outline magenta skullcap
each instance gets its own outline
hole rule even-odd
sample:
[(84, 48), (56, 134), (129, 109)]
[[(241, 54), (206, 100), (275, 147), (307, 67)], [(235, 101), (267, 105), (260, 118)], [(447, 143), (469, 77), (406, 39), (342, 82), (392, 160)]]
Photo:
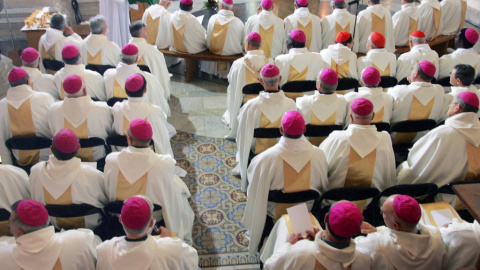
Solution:
[(346, 1), (344, 0), (333, 0), (333, 2), (339, 3), (343, 3)]
[(70, 94), (74, 94), (81, 90), (83, 86), (83, 81), (81, 77), (75, 74), (74, 74), (67, 76), (63, 82), (63, 88), (66, 93)]
[(180, 3), (184, 5), (192, 5), (193, 3), (193, 1), (191, 0), (181, 0)]
[(31, 47), (28, 47), (24, 49), (21, 54), (21, 58), (24, 62), (29, 63), (33, 62), (37, 60), (39, 56), (39, 54), (37, 50)]
[(275, 77), (279, 75), (280, 71), (278, 67), (273, 64), (266, 64), (266, 65), (262, 67), (261, 71), (261, 75), (264, 77)]
[(351, 34), (350, 33), (345, 31), (342, 31), (338, 33), (335, 39), (336, 42), (338, 43), (342, 43), (347, 41), (351, 38)]
[(141, 228), (145, 227), (150, 220), (150, 216), (151, 212), (150, 206), (147, 201), (143, 198), (139, 197), (131, 197), (125, 202), (121, 210), (121, 218), (123, 225), (130, 229), (135, 230), (141, 229)]
[(127, 79), (125, 83), (125, 89), (131, 92), (136, 92), (143, 88), (144, 84), (144, 80), (141, 74), (136, 73), (131, 75), (127, 78)]
[(273, 5), (273, 0), (262, 0), (261, 4), (263, 8), (268, 9), (270, 9)]
[(458, 95), (460, 99), (461, 99), (466, 103), (474, 107), (478, 108), (479, 106), (479, 101), (478, 97), (475, 93), (469, 92), (463, 92)]
[(465, 37), (467, 41), (473, 44), (474, 44), (478, 41), (479, 37), (479, 36), (478, 32), (475, 29), (469, 28), (465, 31)]
[(250, 41), (257, 42), (261, 42), (261, 38), (260, 34), (259, 34), (256, 32), (253, 32), (249, 33), (247, 37)]
[(285, 113), (282, 119), (282, 125), (284, 132), (292, 136), (297, 136), (303, 133), (305, 129), (305, 122), (303, 116), (298, 112), (294, 110), (292, 110)]
[(9, 82), (16, 82), (21, 79), (25, 77), (27, 73), (26, 72), (23, 68), (13, 68), (10, 72), (8, 78)]
[(77, 47), (75, 45), (71, 44), (68, 44), (64, 46), (62, 50), (62, 57), (66, 59), (71, 59), (76, 57), (79, 55), (79, 51)]
[(426, 37), (424, 33), (425, 32), (423, 32), (419, 30), (412, 32), (410, 36), (420, 38), (424, 38)]
[(233, 5), (233, 0), (222, 0), (225, 4), (232, 5)]
[(123, 46), (121, 52), (125, 55), (134, 55), (138, 54), (138, 49), (136, 45), (132, 44), (127, 44)]
[(417, 224), (421, 217), (421, 209), (417, 201), (413, 198), (407, 195), (398, 195), (394, 197), (393, 206), (394, 211), (398, 218), (404, 221), (413, 224)]
[(141, 140), (149, 140), (152, 138), (153, 134), (152, 128), (149, 122), (146, 120), (138, 118), (130, 122), (130, 130), (132, 135), (137, 138)]
[(302, 30), (298, 29), (295, 29), (290, 32), (290, 36), (292, 39), (293, 40), (297, 42), (302, 43), (306, 42), (306, 36), (304, 32)]
[(297, 5), (302, 6), (307, 6), (308, 4), (308, 0), (296, 0)]
[(368, 67), (364, 69), (362, 75), (362, 80), (368, 85), (373, 86), (378, 85), (381, 79), (380, 72), (374, 67)]
[(43, 225), (47, 222), (49, 217), (48, 213), (43, 204), (33, 200), (27, 199), (19, 202), (17, 206), (16, 211), (17, 215), (21, 221), (25, 224), (30, 226), (35, 227)]
[(436, 70), (436, 69), (435, 65), (431, 62), (426, 60), (424, 60), (419, 63), (420, 67), (420, 68), (427, 76), (434, 77)]
[(351, 104), (351, 110), (357, 115), (362, 116), (366, 116), (373, 112), (373, 103), (369, 100), (365, 98), (356, 98)]
[(321, 71), (320, 77), (323, 82), (329, 85), (334, 85), (338, 83), (338, 77), (337, 73), (333, 70), (328, 68), (326, 68)]
[(65, 128), (57, 132), (53, 139), (53, 144), (57, 150), (61, 152), (66, 154), (70, 154), (74, 152), (80, 147), (79, 142), (79, 140), (75, 133), (72, 130)]
[(328, 223), (330, 228), (335, 235), (345, 238), (349, 238), (360, 232), (360, 228), (363, 221), (362, 215), (360, 211), (356, 205), (351, 202), (343, 201), (335, 204), (331, 209), (329, 213), (329, 219)]

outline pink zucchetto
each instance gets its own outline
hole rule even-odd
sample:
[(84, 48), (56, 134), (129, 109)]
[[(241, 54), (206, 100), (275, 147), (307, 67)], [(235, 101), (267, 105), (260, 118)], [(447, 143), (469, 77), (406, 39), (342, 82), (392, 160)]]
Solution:
[(329, 227), (335, 235), (345, 238), (349, 238), (360, 232), (360, 227), (363, 221), (362, 215), (360, 211), (356, 205), (350, 202), (343, 201), (335, 204), (332, 208), (329, 213), (328, 223)]
[(424, 38), (426, 37), (424, 33), (425, 32), (423, 32), (419, 30), (412, 32), (410, 36), (420, 38)]
[(53, 140), (53, 144), (57, 150), (61, 152), (66, 154), (70, 154), (74, 152), (80, 147), (78, 138), (74, 132), (71, 130), (66, 128), (59, 131), (58, 131)]
[(134, 55), (138, 54), (138, 49), (136, 45), (131, 44), (127, 44), (123, 46), (121, 52), (125, 55)]
[(374, 45), (381, 48), (385, 47), (386, 40), (383, 34), (377, 32), (373, 32), (370, 37), (371, 40)]
[(278, 76), (280, 73), (280, 71), (278, 67), (273, 64), (267, 64), (261, 68), (261, 74), (264, 78), (265, 77), (269, 78)]
[(463, 92), (458, 95), (460, 99), (461, 99), (466, 103), (474, 107), (478, 108), (479, 106), (479, 101), (478, 97), (475, 93), (469, 92)]
[(62, 57), (66, 59), (71, 59), (76, 57), (79, 55), (79, 51), (77, 47), (75, 45), (71, 44), (68, 44), (64, 46), (62, 50)]
[(334, 2), (339, 3), (343, 3), (346, 1), (344, 0), (332, 0)]
[(365, 98), (357, 98), (352, 102), (350, 106), (352, 111), (357, 115), (362, 116), (366, 116), (373, 112), (373, 103), (369, 100)]
[(13, 68), (10, 72), (8, 77), (8, 81), (11, 82), (16, 82), (19, 80), (20, 80), (25, 77), (27, 73), (26, 72), (24, 69), (20, 68)]
[(420, 68), (427, 76), (434, 77), (436, 71), (436, 67), (435, 66), (432, 62), (425, 60), (424, 60), (419, 63)]
[(282, 119), (282, 125), (284, 132), (292, 136), (297, 136), (303, 133), (305, 129), (305, 122), (303, 117), (299, 112), (292, 110), (285, 113)]
[(136, 73), (131, 75), (127, 78), (127, 79), (125, 83), (125, 89), (131, 92), (136, 92), (143, 88), (144, 84), (145, 83), (143, 78), (140, 74)]
[(191, 0), (181, 0), (180, 3), (184, 5), (192, 5), (193, 3), (193, 1)]
[(398, 218), (404, 221), (413, 224), (417, 224), (421, 217), (421, 209), (417, 201), (413, 198), (407, 195), (398, 195), (394, 197), (393, 206), (394, 211)]
[(266, 9), (270, 9), (273, 5), (273, 0), (262, 0), (261, 5), (262, 7)]
[(149, 122), (146, 120), (138, 118), (131, 121), (129, 127), (130, 127), (130, 131), (132, 135), (141, 140), (149, 140), (152, 138), (153, 134), (152, 128)]
[(334, 85), (338, 83), (338, 77), (337, 73), (333, 70), (328, 68), (326, 68), (321, 71), (320, 77), (323, 82), (329, 85)]
[(297, 42), (302, 43), (306, 42), (306, 36), (304, 32), (302, 30), (298, 29), (295, 29), (290, 32), (290, 36), (292, 39), (293, 40)]
[(225, 4), (232, 5), (233, 5), (233, 0), (222, 0)]
[(32, 200), (27, 199), (19, 202), (17, 206), (16, 211), (18, 218), (25, 224), (29, 226), (35, 227), (43, 225), (47, 222), (49, 217), (48, 213), (43, 204), (39, 202)]
[(473, 44), (474, 44), (478, 41), (479, 37), (479, 36), (478, 32), (475, 29), (469, 28), (465, 31), (465, 37), (467, 41)]
[(300, 6), (307, 6), (308, 4), (308, 0), (296, 0), (297, 5)]
[(70, 94), (74, 94), (81, 90), (83, 85), (83, 81), (81, 77), (75, 74), (74, 74), (67, 76), (63, 82), (63, 88), (66, 93)]
[(342, 31), (338, 33), (335, 39), (336, 42), (338, 43), (342, 43), (347, 41), (351, 38), (351, 34), (350, 33), (345, 31)]
[(250, 41), (257, 42), (261, 42), (261, 38), (260, 34), (259, 34), (256, 32), (253, 32), (249, 33), (247, 37)]
[(373, 86), (378, 85), (381, 79), (380, 72), (374, 67), (368, 67), (364, 69), (362, 75), (362, 80), (368, 85)]
[(121, 210), (121, 218), (123, 225), (130, 229), (135, 230), (141, 229), (141, 228), (145, 227), (150, 220), (150, 216), (151, 212), (150, 206), (147, 201), (143, 198), (139, 197), (131, 197), (125, 202)]
[(21, 58), (24, 62), (29, 63), (36, 61), (39, 57), (39, 54), (37, 50), (31, 47), (28, 47), (24, 49), (21, 54)]

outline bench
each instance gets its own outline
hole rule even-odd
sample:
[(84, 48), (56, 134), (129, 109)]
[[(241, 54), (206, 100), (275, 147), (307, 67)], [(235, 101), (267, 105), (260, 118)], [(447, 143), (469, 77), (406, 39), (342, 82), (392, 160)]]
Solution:
[(185, 58), (186, 70), (186, 82), (190, 82), (193, 76), (198, 73), (198, 61), (208, 61), (225, 62), (232, 63), (239, 58), (243, 57), (243, 54), (240, 54), (228, 56), (224, 56), (213, 54), (207, 50), (203, 52), (195, 54), (181, 53), (176, 52), (165, 49), (159, 49), (159, 51), (163, 53), (165, 57), (166, 56), (181, 58)]
[[(431, 49), (436, 51), (440, 57), (446, 53), (449, 46), (450, 41), (454, 40), (456, 37), (456, 35), (441, 35), (434, 39), (427, 42), (431, 48)], [(401, 47), (396, 47), (395, 54), (401, 54), (410, 51), (410, 47), (408, 46), (403, 46)]]

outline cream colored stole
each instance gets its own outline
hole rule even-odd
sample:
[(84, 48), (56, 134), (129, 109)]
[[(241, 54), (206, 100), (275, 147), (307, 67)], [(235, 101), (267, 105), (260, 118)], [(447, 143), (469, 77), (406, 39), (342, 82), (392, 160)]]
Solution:
[(101, 50), (95, 55), (93, 57), (87, 49), (87, 63), (89, 64), (100, 65), (104, 64), (102, 62), (102, 55)]
[(128, 98), (128, 97), (124, 88), (115, 80), (114, 79), (113, 92), (113, 97), (116, 98)]
[(144, 195), (146, 194), (146, 190), (148, 177), (148, 172), (147, 172), (132, 184), (129, 183), (124, 176), (120, 170), (119, 169), (118, 177), (116, 195), (116, 200), (119, 201), (123, 201), (127, 199), (136, 195)]
[[(254, 154), (259, 154), (264, 151), (273, 146), (277, 143), (278, 139), (279, 138), (254, 138), (255, 140)], [(261, 120), (259, 128), (279, 128), (281, 125), (281, 121), (282, 117), (279, 117), (276, 121), (272, 122), (262, 113), (261, 116)]]
[[(43, 192), (45, 204), (50, 205), (69, 205), (73, 204), (72, 199), (72, 195), (71, 186), (69, 186), (67, 190), (56, 200), (43, 186)], [(85, 228), (85, 218), (82, 216), (78, 217), (66, 218), (59, 218), (61, 217), (56, 218), (58, 226), (61, 228), (69, 229), (73, 228), (77, 229), (78, 228)]]
[[(88, 119), (87, 119), (81, 124), (77, 127), (74, 127), (65, 117), (64, 120), (64, 127), (69, 129), (71, 130), (76, 134), (79, 139), (87, 139), (89, 138), (88, 129)], [(93, 154), (93, 150), (92, 146), (87, 148), (80, 148), (77, 153), (76, 156), (85, 162), (92, 162), (94, 161)]]
[[(409, 20), (409, 38), (413, 32), (417, 30), (418, 26), (418, 21), (415, 20), (410, 17)], [(405, 46), (409, 46), (409, 41), (407, 41), (407, 44), (406, 42)]]
[(214, 54), (221, 55), (223, 51), (224, 46), (228, 31), (229, 23), (222, 25), (220, 23), (217, 18), (214, 24), (213, 31), (211, 35), (210, 44), (210, 49), (209, 47), (210, 52)]
[[(252, 63), (246, 58), (244, 58), (245, 72), (246, 78), (245, 76), (246, 84), (246, 85), (249, 84), (258, 83), (259, 71), (254, 71), (254, 68)], [(243, 102), (244, 104), (249, 100), (254, 98), (258, 96), (258, 94), (245, 94), (244, 97)]]
[[(45, 48), (45, 46), (42, 46), (41, 57), (43, 59), (56, 60), (55, 53), (55, 45), (52, 45), (48, 51)], [(57, 72), (56, 71), (48, 69), (47, 68), (47, 73), (53, 75)]]
[[(428, 104), (424, 105), (413, 95), (411, 109), (407, 120), (421, 120), (428, 119), (432, 110), (434, 102), (434, 97)], [(418, 133), (415, 132), (411, 133), (407, 133), (397, 132), (393, 141), (393, 144), (411, 143)]]
[(137, 61), (137, 65), (146, 65), (145, 62), (144, 57), (142, 56), (140, 57), (139, 57)]
[(178, 29), (177, 30), (173, 24), (172, 23), (172, 27), (174, 42), (175, 48), (177, 51), (178, 52), (184, 53), (188, 53), (184, 45), (183, 38), (184, 33), (185, 25)]
[(439, 27), (441, 16), (441, 10), (438, 10), (432, 7), (433, 12), (434, 16), (434, 21), (435, 27), (436, 29), (434, 34), (432, 38), (433, 39), (434, 39), (438, 36), (439, 32)]
[(333, 58), (331, 58), (331, 69), (337, 72), (339, 80), (340, 79), (343, 78), (349, 78), (350, 73), (349, 70), (349, 60), (348, 60), (344, 63), (340, 65), (339, 66)]
[(384, 114), (384, 107), (382, 107), (379, 111), (375, 113), (374, 117), (371, 122), (371, 124), (378, 123), (379, 123), (383, 122)]
[(467, 140), (466, 141), (467, 145), (468, 163), (468, 169), (467, 173), (465, 177), (465, 180), (479, 180), (480, 174), (480, 146), (476, 147), (471, 143)]
[[(9, 119), (10, 123), (10, 129), (13, 137), (36, 136), (31, 109), (31, 103), (29, 97), (18, 109), (7, 103)], [(19, 155), (17, 161), (18, 164), (23, 166), (36, 164), (39, 160), (39, 156), (40, 150), (19, 150)]]
[(464, 28), (464, 24), (465, 20), (467, 7), (467, 3), (461, 0), (459, 0), (461, 4), (461, 21), (460, 26), (458, 30), (458, 32), (462, 29)]
[(380, 73), (381, 76), (390, 76), (391, 72), (390, 74), (391, 70), (390, 67), (390, 63), (388, 63), (384, 70), (383, 70), (373, 63), (372, 62), (372, 66), (377, 69)]
[[(305, 81), (306, 79), (307, 74), (308, 70), (308, 66), (307, 66), (301, 71), (300, 72), (295, 69), (291, 64), (289, 74), (288, 81)], [(305, 94), (302, 92), (285, 92), (285, 96), (293, 100), (294, 102), (299, 97), (301, 97)]]
[(152, 45), (155, 45), (158, 34), (159, 21), (160, 17), (158, 17), (155, 19), (154, 20), (149, 12), (147, 15), (146, 27), (148, 32), (147, 44), (148, 43)]
[[(290, 235), (294, 233), (294, 230), (292, 225), (291, 220), (288, 214), (281, 215), (284, 219), (286, 223), (286, 224), (289, 234)], [(311, 223), (314, 228), (316, 228), (316, 225), (315, 218), (312, 213), (309, 213)]]
[(385, 36), (386, 19), (386, 15), (382, 18), (381, 18), (374, 13), (372, 11), (371, 15), (372, 19), (372, 23), (371, 28), (372, 28), (372, 32), (376, 32), (380, 33)]
[[(58, 257), (57, 260), (55, 264), (52, 269), (53, 270), (63, 270), (60, 259)], [(22, 267), (21, 270), (24, 270)]]
[[(350, 151), (348, 169), (345, 181), (344, 187), (370, 187), (372, 180), (375, 167), (376, 157), (376, 148), (370, 153), (363, 158), (361, 158), (355, 150), (350, 146)], [(352, 203), (356, 204), (360, 211), (363, 212), (366, 203), (366, 199), (361, 201), (355, 201)]]
[(337, 22), (336, 21), (335, 32), (335, 37), (337, 36), (339, 32), (343, 31), (350, 32), (350, 22), (344, 27), (346, 28), (341, 27), (341, 25)]
[(305, 26), (304, 27), (301, 23), (297, 22), (297, 29), (301, 30), (305, 33), (306, 37), (306, 43), (305, 45), (307, 49), (309, 49), (311, 44), (312, 36), (312, 20)]
[(265, 29), (261, 26), (263, 25), (259, 25), (259, 33), (262, 39), (261, 45), (261, 49), (263, 50), (266, 57), (269, 58), (271, 57), (272, 45), (273, 41), (274, 25), (272, 24), (271, 28)]
[[(335, 125), (336, 121), (336, 112), (333, 112), (333, 113), (329, 118), (322, 122), (312, 111), (311, 116), (311, 124), (319, 126), (320, 125)], [(317, 137), (308, 137), (308, 139), (312, 145), (318, 146), (328, 137), (326, 136), (319, 136)]]
[(61, 84), (60, 95), (60, 99), (63, 100), (64, 100), (66, 95), (63, 87), (63, 81)]
[(9, 226), (8, 221), (0, 221), (0, 236), (7, 236), (11, 235), (9, 228)]

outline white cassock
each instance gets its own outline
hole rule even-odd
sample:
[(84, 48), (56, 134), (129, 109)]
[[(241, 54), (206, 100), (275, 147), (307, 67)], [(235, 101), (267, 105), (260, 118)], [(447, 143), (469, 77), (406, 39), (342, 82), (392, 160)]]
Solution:
[(166, 227), (172, 232), (177, 233), (178, 237), (188, 243), (192, 241), (192, 230), (194, 214), (188, 202), (190, 196), (190, 192), (185, 184), (179, 177), (174, 174), (175, 160), (168, 155), (160, 155), (156, 154), (149, 148), (141, 148), (129, 147), (119, 152), (113, 152), (107, 156), (104, 174), (105, 187), (107, 196), (110, 201), (124, 200), (135, 195), (144, 195), (150, 198), (153, 203), (162, 206), (161, 214), (156, 212), (153, 217), (159, 221), (162, 215), (165, 221)]
[[(30, 193), (33, 200), (49, 205), (62, 204), (88, 204), (101, 209), (108, 202), (103, 184), (103, 173), (88, 165), (82, 165), (80, 159), (75, 157), (66, 161), (61, 161), (54, 157), (54, 155), (50, 155), (48, 162), (43, 161), (38, 163), (31, 168), (31, 172), (28, 184)], [(85, 228), (94, 229), (101, 223), (101, 217), (99, 214), (84, 216), (84, 224)], [(61, 221), (52, 217), (52, 222), (59, 224), (61, 227)]]
[(443, 25), (443, 19), (441, 5), (438, 0), (421, 0), (421, 4), (418, 7), (420, 14), (418, 29), (424, 33), (428, 41), (435, 38), (442, 33)]
[(467, 222), (454, 218), (451, 224), (449, 224), (447, 228), (442, 227), (440, 228), (447, 253), (447, 264), (445, 269), (475, 268), (475, 265), (479, 257), (480, 251), (480, 225), (476, 220), (472, 223)]
[(262, 50), (253, 50), (247, 52), (244, 57), (241, 58), (234, 61), (230, 69), (228, 77), (229, 84), (227, 90), (227, 109), (222, 117), (222, 121), (230, 127), (231, 131), (226, 137), (232, 138), (236, 137), (238, 126), (238, 120), (237, 118), (239, 114), (240, 108), (244, 99), (242, 90), (245, 85), (253, 83), (258, 83), (258, 80), (261, 68), (265, 65), (269, 63), (273, 64), (273, 60), (271, 58), (267, 58)]
[(330, 68), (337, 72), (339, 78), (353, 78), (358, 79), (357, 65), (357, 55), (348, 47), (340, 43), (336, 43), (338, 44), (331, 45), (327, 48), (322, 50), (320, 53), (325, 64), (326, 64), (326, 68)]
[[(469, 161), (469, 156), (475, 154), (474, 150), (476, 150), (480, 144), (480, 123), (475, 113), (461, 113), (450, 117), (445, 120), (445, 125), (440, 126), (430, 131), (416, 142), (409, 152), (408, 159), (399, 165), (397, 169), (397, 184), (433, 183), (440, 187), (448, 183), (470, 179), (477, 173), (478, 164), (471, 160)], [(449, 195), (444, 195), (438, 198), (442, 199), (454, 205), (455, 201), (455, 196)]]
[(170, 14), (162, 5), (156, 4), (148, 7), (145, 11), (141, 20), (145, 23), (148, 30), (148, 36), (147, 43), (157, 46), (160, 49), (168, 49), (170, 44), (168, 38), (165, 38), (165, 34), (168, 33), (168, 28), (171, 22), (170, 19)]
[(5, 96), (7, 91), (10, 87), (10, 84), (8, 80), (8, 76), (10, 72), (13, 67), (13, 63), (11, 59), (6, 56), (0, 54), (0, 98), (6, 97)]
[(53, 225), (48, 227), (23, 235), (16, 239), (16, 244), (4, 246), (0, 250), (0, 259), (2, 262), (2, 268), (12, 270), (30, 269), (43, 270), (59, 269), (84, 270), (95, 270), (96, 256), (95, 247), (100, 242), (90, 229), (67, 230), (56, 234)]
[(284, 21), (278, 17), (271, 11), (262, 10), (259, 14), (254, 15), (250, 16), (245, 24), (245, 33), (246, 37), (249, 33), (254, 32), (259, 33), (262, 38), (261, 48), (265, 53), (266, 56), (273, 59), (284, 52), (286, 48), (285, 40), (286, 40)]
[(136, 45), (139, 51), (138, 56), (137, 65), (145, 65), (149, 67), (151, 74), (157, 78), (164, 91), (163, 92), (165, 100), (168, 100), (170, 95), (170, 74), (168, 71), (163, 53), (162, 53), (153, 45), (148, 44), (144, 38), (131, 38), (130, 44)]
[(376, 188), (380, 191), (395, 185), (395, 163), (393, 150), (390, 135), (386, 132), (378, 132), (375, 126), (371, 125), (366, 125), (350, 124), (345, 131), (333, 131), (322, 143), (319, 148), (324, 151), (329, 165), (328, 174), (330, 189), (347, 187), (352, 186), (371, 186)]
[(392, 18), (394, 32), (395, 42), (395, 46), (400, 47), (405, 46), (409, 46), (409, 38), (411, 34), (419, 29), (419, 21), (420, 13), (416, 3), (407, 3), (401, 5), (401, 10), (395, 12)]
[[(14, 166), (10, 165), (0, 165), (0, 208), (5, 209), (10, 212), (11, 210), (11, 205), (17, 201), (30, 198), (30, 194), (28, 190), (28, 176), (24, 170)], [(0, 221), (0, 230), (2, 225), (6, 226), (7, 222), (6, 221), (2, 224), (3, 221)]]
[[(348, 32), (353, 35), (354, 30), (355, 26), (355, 21), (356, 17), (347, 10), (345, 9), (335, 9), (331, 14), (326, 16), (321, 19), (322, 39), (322, 49), (326, 49), (331, 45), (335, 44), (335, 39), (339, 32), (344, 31)], [(355, 35), (354, 42), (357, 43), (358, 39), (358, 35)]]
[(51, 95), (55, 100), (60, 100), (60, 96), (53, 79), (53, 75), (41, 73), (39, 69), (38, 68), (34, 68), (23, 66), (22, 65), (22, 69), (24, 69), (27, 73), (28, 74), (32, 84), (32, 88), (34, 91), (47, 93)]
[[(2, 159), (2, 164), (12, 164), (10, 153), (5, 144), (6, 140), (13, 137), (22, 136), (36, 136), (52, 138), (48, 122), (48, 115), (49, 109), (54, 100), (49, 94), (33, 91), (29, 85), (20, 85), (9, 89), (5, 98), (0, 101), (0, 155)], [(50, 153), (50, 149), (42, 149), (39, 158), (32, 158), (33, 162), (40, 160), (47, 160)], [(13, 152), (16, 158), (26, 161), (31, 159), (24, 155), (15, 150)], [(15, 112), (11, 115), (9, 112)]]
[(119, 62), (115, 69), (109, 69), (104, 74), (105, 81), (106, 99), (108, 100), (114, 97), (123, 98), (128, 98), (124, 89), (126, 80), (131, 75), (137, 73), (142, 75), (145, 77), (147, 84), (147, 91), (145, 95), (146, 101), (160, 107), (164, 111), (167, 116), (170, 116), (170, 109), (165, 97), (164, 90), (157, 78), (150, 73), (140, 70), (137, 64), (133, 64), (129, 65), (122, 62)]
[(171, 24), (168, 28), (168, 38), (170, 42), (170, 50), (178, 52), (193, 54), (199, 53), (204, 51), (207, 49), (206, 42), (206, 31), (200, 22), (197, 21), (196, 17), (188, 12), (181, 10), (177, 10), (170, 16)]
[(467, 6), (467, 0), (444, 0), (440, 2), (441, 6), (441, 10), (442, 14), (441, 15), (443, 22), (443, 27), (441, 33), (443, 35), (457, 35), (460, 29), (462, 29), (464, 24)]
[(104, 80), (102, 76), (97, 72), (85, 69), (85, 65), (81, 64), (74, 65), (70, 65), (66, 64), (65, 67), (56, 72), (53, 79), (59, 94), (60, 99), (65, 99), (65, 93), (63, 89), (63, 82), (68, 76), (73, 74), (77, 75), (82, 78), (84, 82), (86, 87), (87, 93), (90, 97), (96, 99), (100, 101), (106, 101), (105, 89)]
[(167, 269), (190, 270), (198, 270), (198, 255), (195, 249), (178, 238), (167, 237), (159, 238), (149, 235), (144, 241), (127, 241), (124, 236), (120, 237), (115, 237), (102, 243), (96, 248), (98, 260), (96, 267), (97, 270), (105, 270), (116, 269), (120, 270), (143, 269)]
[(321, 19), (317, 16), (310, 13), (308, 7), (300, 7), (295, 9), (294, 13), (288, 16), (284, 19), (285, 25), (285, 31), (288, 36), (290, 32), (295, 29), (299, 29), (303, 31), (306, 35), (306, 45), (307, 49), (311, 52), (319, 52), (322, 48), (322, 36)]
[(417, 227), (420, 234), (408, 232), (404, 232), (392, 230), (384, 226), (377, 227), (377, 232), (368, 234), (366, 237), (362, 236), (355, 238), (357, 249), (362, 252), (369, 253), (372, 260), (371, 269), (376, 270), (415, 269), (441, 269), (445, 266), (447, 257), (441, 234), (438, 228), (418, 223)]
[[(348, 111), (347, 115), (349, 116), (351, 112), (350, 105), (355, 99), (360, 98), (365, 98), (371, 101), (374, 107), (373, 111), (375, 114), (373, 119), (371, 123), (381, 123), (379, 122), (389, 123), (392, 115), (393, 107), (393, 97), (385, 92), (383, 92), (383, 88), (379, 87), (373, 88), (364, 87), (360, 87), (357, 92), (351, 92), (346, 94), (345, 97), (346, 101), (349, 103), (348, 107)], [(347, 117), (346, 123), (350, 125), (350, 117)]]
[[(284, 91), (272, 92), (273, 93), (262, 91), (259, 96), (248, 101), (241, 109), (238, 116), (238, 128), (236, 140), (238, 149), (237, 156), (236, 156), (238, 170), (239, 168), (242, 181), (242, 190), (246, 191), (247, 183), (247, 168), (250, 151), (255, 151), (256, 139), (253, 137), (255, 128), (276, 127), (280, 128), (282, 116), (288, 111), (296, 109), (296, 105), (293, 100), (285, 96)], [(270, 125), (261, 126), (262, 122), (266, 122)], [(259, 151), (266, 149), (260, 149)]]
[(280, 84), (283, 84), (289, 81), (294, 81), (315, 80), (319, 72), (325, 65), (320, 54), (315, 52), (311, 52), (305, 47), (303, 48), (291, 48), (287, 54), (278, 55), (275, 59), (275, 64), (280, 70), (280, 74), (282, 77)]
[(78, 34), (74, 33), (68, 37), (63, 36), (63, 31), (51, 28), (47, 28), (46, 33), (40, 37), (38, 50), (40, 57), (40, 69), (43, 74), (47, 72), (43, 64), (42, 59), (51, 59), (59, 61), (62, 61), (62, 55), (61, 53), (64, 46), (68, 44), (72, 44), (76, 46), (80, 51), (83, 40)]
[(414, 68), (416, 64), (420, 63), (422, 61), (426, 60), (433, 63), (435, 65), (436, 69), (434, 77), (438, 78), (440, 68), (439, 61), (438, 53), (430, 48), (429, 44), (419, 44), (412, 47), (409, 52), (404, 53), (400, 55), (397, 61), (397, 68), (396, 77), (398, 81), (409, 76)]
[(362, 78), (362, 73), (365, 68), (370, 66), (374, 67), (379, 71), (381, 76), (390, 76), (395, 77), (396, 73), (397, 64), (397, 60), (395, 54), (390, 52), (383, 48), (384, 49), (372, 49), (367, 52), (366, 56), (358, 58), (357, 61), (358, 78)]
[[(94, 102), (88, 95), (74, 98), (67, 97), (62, 101), (53, 103), (49, 112), (48, 119), (51, 133), (55, 134), (64, 128), (69, 128), (81, 139), (85, 139), (93, 137), (97, 137), (106, 141), (107, 137), (112, 134), (112, 126), (113, 120), (110, 108), (105, 102)], [(90, 150), (87, 148), (85, 153), (80, 152), (76, 155), (84, 161), (96, 161), (106, 156), (106, 152), (104, 146), (97, 146)]]
[(89, 64), (100, 65), (107, 65), (116, 66), (120, 60), (120, 56), (121, 52), (120, 48), (117, 44), (113, 42), (108, 40), (106, 35), (101, 34), (91, 34), (86, 37), (82, 44), (81, 49), (82, 63), (85, 65)]
[(101, 15), (105, 16), (109, 30), (107, 33), (107, 38), (122, 47), (127, 44), (130, 38), (129, 26), (130, 22), (129, 9), (128, 1), (120, 0), (100, 0), (99, 3), (100, 7), (99, 8)]
[(147, 120), (151, 124), (153, 131), (153, 136), (152, 138), (154, 142), (155, 152), (159, 154), (169, 155), (174, 157), (170, 142), (171, 132), (174, 136), (176, 132), (174, 127), (167, 122), (167, 116), (161, 108), (145, 101), (144, 98), (127, 98), (129, 99), (122, 102), (118, 102), (112, 107), (113, 121), (113, 128), (115, 133), (121, 135), (126, 135), (126, 129), (131, 121), (138, 118)]
[(378, 32), (384, 35), (386, 41), (385, 45), (385, 49), (390, 52), (395, 52), (395, 40), (392, 19), (391, 15), (390, 10), (380, 4), (370, 6), (366, 9), (359, 12), (357, 20), (357, 26), (356, 35), (358, 35), (358, 40), (354, 44), (353, 51), (359, 53), (366, 53), (367, 51), (366, 46), (368, 38), (372, 32)]
[(443, 55), (439, 60), (440, 71), (438, 77), (441, 78), (448, 77), (456, 64), (467, 64), (471, 66), (475, 69), (475, 77), (478, 77), (480, 72), (480, 55), (475, 51), (471, 48), (469, 49), (459, 48), (450, 54)]
[[(275, 213), (282, 204), (268, 202), (268, 194), (270, 190), (283, 190), (286, 192), (295, 192), (312, 189), (317, 191), (321, 194), (329, 189), (329, 182), (327, 176), (327, 165), (324, 152), (311, 144), (303, 135), (300, 139), (290, 139), (282, 137), (276, 145), (261, 153), (253, 159), (248, 169), (248, 178), (249, 184), (247, 192), (247, 202), (242, 222), (247, 230), (246, 236), (249, 237), (249, 253), (255, 253), (259, 244), (267, 215), (275, 219), (278, 218)], [(308, 207), (311, 209), (313, 202), (307, 202)]]

